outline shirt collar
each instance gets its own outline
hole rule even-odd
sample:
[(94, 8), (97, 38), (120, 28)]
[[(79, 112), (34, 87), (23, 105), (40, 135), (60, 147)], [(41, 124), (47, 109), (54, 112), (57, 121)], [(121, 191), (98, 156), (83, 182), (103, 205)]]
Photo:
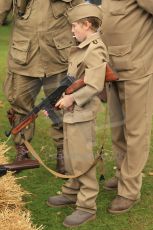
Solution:
[(93, 41), (100, 38), (100, 34), (101, 33), (97, 32), (95, 33), (90, 36), (85, 40), (78, 45), (78, 48), (83, 48), (89, 44)]

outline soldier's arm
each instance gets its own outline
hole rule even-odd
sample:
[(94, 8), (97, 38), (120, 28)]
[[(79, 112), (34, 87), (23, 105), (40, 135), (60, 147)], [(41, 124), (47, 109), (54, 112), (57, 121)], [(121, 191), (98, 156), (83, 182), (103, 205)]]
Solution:
[(0, 0), (0, 25), (2, 25), (6, 18), (9, 12), (11, 11), (13, 3), (13, 0)]
[(137, 0), (138, 5), (142, 8), (149, 13), (153, 15), (153, 0)]

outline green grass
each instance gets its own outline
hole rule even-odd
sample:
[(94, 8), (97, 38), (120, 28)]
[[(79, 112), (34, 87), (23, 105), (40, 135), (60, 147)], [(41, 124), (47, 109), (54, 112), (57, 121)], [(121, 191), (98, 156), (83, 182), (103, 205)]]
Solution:
[[(100, 190), (97, 202), (98, 208), (96, 221), (88, 223), (76, 229), (85, 230), (91, 229), (114, 230), (153, 230), (153, 220), (152, 216), (153, 210), (153, 177), (149, 176), (148, 173), (153, 170), (153, 162), (152, 149), (151, 147), (150, 157), (144, 171), (145, 176), (143, 182), (141, 202), (134, 207), (130, 212), (120, 215), (112, 215), (107, 212), (107, 207), (108, 205), (115, 195), (115, 192), (107, 192), (103, 190), (102, 181), (100, 184)], [(55, 178), (42, 167), (38, 169), (25, 171), (19, 174), (18, 177), (27, 176), (19, 181), (27, 191), (31, 192), (31, 196), (23, 198), (27, 201), (26, 207), (32, 212), (32, 222), (38, 225), (45, 225), (45, 230), (58, 229), (65, 229), (62, 224), (65, 217), (70, 214), (73, 210), (71, 207), (65, 208), (50, 208), (46, 206), (46, 201), (50, 195), (54, 195), (60, 190), (63, 180)], [(40, 114), (40, 115), (36, 123), (36, 133), (32, 143), (37, 152), (39, 153), (46, 164), (53, 168), (55, 167), (55, 148), (52, 141), (50, 133), (50, 121)], [(10, 31), (10, 27), (8, 26), (0, 28), (0, 85), (2, 85), (6, 75), (6, 63), (8, 48), (8, 43)], [(4, 107), (0, 109), (0, 141), (5, 141), (6, 139), (4, 131), (9, 129), (9, 125), (6, 116), (6, 111), (9, 107), (1, 89), (0, 92), (0, 101), (3, 101)], [(108, 154), (105, 158), (105, 177), (108, 178), (114, 174), (113, 165), (114, 167), (113, 157), (111, 151), (111, 144), (109, 130), (107, 129), (108, 134), (105, 146), (106, 151)], [(101, 112), (98, 117), (97, 122), (97, 147), (95, 150), (99, 147), (102, 141), (103, 129), (103, 113)], [(10, 157), (11, 161), (15, 155), (15, 153), (11, 139), (8, 143), (12, 148), (7, 155)], [(38, 102), (40, 97), (39, 95)]]

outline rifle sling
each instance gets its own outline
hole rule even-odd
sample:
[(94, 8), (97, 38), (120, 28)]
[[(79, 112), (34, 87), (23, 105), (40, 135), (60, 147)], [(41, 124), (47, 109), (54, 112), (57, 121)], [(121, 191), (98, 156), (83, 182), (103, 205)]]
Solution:
[(85, 174), (86, 173), (95, 166), (97, 166), (95, 165), (99, 162), (97, 161), (101, 161), (102, 162), (103, 161), (102, 158), (101, 154), (97, 155), (95, 159), (91, 165), (86, 171), (85, 169), (85, 172), (75, 175), (65, 175), (57, 172), (53, 170), (47, 166), (46, 165), (42, 160), (38, 154), (36, 152), (32, 146), (28, 141), (24, 140), (23, 139), (24, 143), (29, 151), (38, 162), (48, 171), (56, 177), (62, 178), (65, 179), (72, 179), (77, 178)]

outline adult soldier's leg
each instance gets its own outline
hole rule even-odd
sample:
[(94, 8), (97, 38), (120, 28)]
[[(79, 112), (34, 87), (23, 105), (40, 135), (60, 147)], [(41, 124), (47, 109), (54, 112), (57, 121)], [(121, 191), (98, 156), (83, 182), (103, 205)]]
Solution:
[(122, 109), (123, 101), (124, 99), (122, 95), (122, 90), (120, 89), (123, 83), (121, 82), (115, 82), (108, 85), (107, 86), (108, 104), (109, 108), (110, 120), (111, 125), (112, 141), (112, 148), (115, 155), (116, 163), (116, 167), (117, 167), (116, 171), (116, 175), (107, 181), (105, 182), (104, 187), (107, 190), (112, 190), (116, 189), (117, 190), (118, 181), (120, 176), (120, 170), (123, 158), (126, 153), (126, 146), (124, 132), (124, 123), (125, 123), (123, 114)]
[[(60, 173), (65, 173), (64, 163), (63, 146), (63, 112), (61, 111), (56, 111), (56, 113), (59, 118), (59, 123), (56, 123), (56, 121), (52, 121), (52, 137), (56, 146), (57, 150), (57, 157), (56, 170)], [(60, 86), (60, 82), (63, 80), (66, 75), (66, 72), (65, 72), (49, 77), (43, 79), (43, 86), (46, 97), (47, 96), (51, 93), (57, 88)]]
[(146, 163), (148, 156), (150, 144), (151, 123), (152, 117), (153, 107), (152, 103), (153, 91), (153, 76), (151, 75), (144, 78), (139, 79), (131, 81), (126, 81), (123, 83), (122, 90), (124, 98), (123, 111), (125, 119), (125, 134), (127, 150), (121, 165), (120, 175), (120, 179), (118, 182), (118, 195), (108, 210), (112, 213), (120, 213), (128, 211), (137, 201), (140, 197), (140, 192), (142, 184), (142, 171)]
[[(4, 84), (4, 92), (11, 106), (10, 110), (8, 112), (8, 118), (12, 127), (16, 126), (33, 108), (36, 97), (39, 92), (41, 86), (41, 82), (39, 78), (35, 78), (31, 77), (23, 76), (13, 73), (9, 73), (7, 78)], [(13, 137), (17, 153), (17, 155), (15, 161), (16, 162), (29, 158), (28, 151), (26, 147), (23, 142), (23, 138), (24, 138), (30, 142), (34, 134), (34, 122), (29, 125), (19, 133)]]

